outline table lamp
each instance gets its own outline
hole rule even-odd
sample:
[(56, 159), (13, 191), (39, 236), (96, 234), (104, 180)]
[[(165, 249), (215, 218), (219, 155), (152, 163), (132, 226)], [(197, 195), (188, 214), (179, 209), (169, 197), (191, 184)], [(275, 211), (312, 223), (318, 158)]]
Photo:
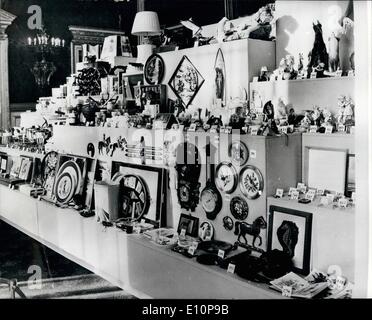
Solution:
[(137, 45), (138, 52), (137, 59), (137, 63), (145, 64), (147, 60), (153, 52), (155, 46), (150, 43), (149, 36), (153, 36), (160, 35), (161, 33), (159, 21), (157, 13), (152, 11), (142, 11), (137, 13), (134, 22), (132, 29), (132, 35), (137, 35), (135, 36), (143, 37), (142, 44)]

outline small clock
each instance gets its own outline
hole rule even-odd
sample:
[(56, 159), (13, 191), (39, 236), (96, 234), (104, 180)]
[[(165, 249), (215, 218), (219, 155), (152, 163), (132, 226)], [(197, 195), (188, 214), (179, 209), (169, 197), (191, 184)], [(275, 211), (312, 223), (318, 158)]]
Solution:
[(237, 196), (232, 199), (230, 203), (230, 210), (234, 218), (238, 220), (244, 220), (248, 217), (249, 209), (247, 201), (241, 197)]
[(222, 162), (217, 166), (216, 171), (216, 176), (215, 181), (217, 188), (221, 191), (229, 194), (233, 192), (236, 189), (238, 180), (237, 173), (235, 169), (231, 163), (227, 162)]
[(256, 199), (260, 197), (262, 193), (264, 186), (264, 180), (262, 175), (259, 169), (251, 165), (247, 166), (241, 170), (240, 175), (240, 188), (243, 194), (249, 198), (250, 199)]
[(229, 156), (234, 164), (241, 166), (245, 165), (248, 160), (249, 156), (249, 151), (247, 146), (241, 141), (235, 141), (230, 145), (229, 152)]

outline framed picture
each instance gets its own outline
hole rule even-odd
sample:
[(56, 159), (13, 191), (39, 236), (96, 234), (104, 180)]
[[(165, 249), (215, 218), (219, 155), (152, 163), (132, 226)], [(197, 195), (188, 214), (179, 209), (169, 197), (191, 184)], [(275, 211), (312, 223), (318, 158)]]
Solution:
[(8, 168), (8, 155), (6, 154), (0, 154), (0, 173), (6, 173)]
[(12, 160), (12, 164), (10, 172), (10, 177), (14, 178), (18, 178), (19, 176), (21, 166), (22, 158), (20, 157), (14, 157)]
[(345, 193), (346, 178), (347, 150), (331, 149), (314, 148), (305, 148), (305, 153), (304, 157), (305, 161), (305, 183), (311, 188), (323, 189), (335, 192)]
[(161, 83), (163, 79), (165, 70), (165, 65), (163, 60), (161, 56), (157, 54), (154, 54), (150, 56), (146, 62), (144, 69), (144, 76), (147, 83), (151, 85), (156, 85)]
[(154, 167), (117, 162), (112, 162), (112, 182), (120, 184), (119, 199), (119, 207), (121, 211), (121, 216), (138, 220), (144, 219), (148, 222), (161, 226), (165, 225), (165, 221), (164, 217), (166, 200), (165, 189), (164, 185), (166, 180), (164, 169)]
[(200, 73), (186, 56), (183, 56), (180, 62), (170, 80), (168, 84), (175, 94), (177, 98), (181, 100), (185, 108), (187, 108), (193, 100), (205, 81)]
[(352, 195), (352, 193), (356, 191), (355, 180), (355, 155), (350, 154), (349, 156), (348, 154), (347, 164), (347, 168), (346, 187), (345, 196), (349, 197), (349, 199)]
[(268, 251), (276, 249), (287, 253), (292, 257), (293, 265), (293, 271), (304, 275), (308, 275), (310, 271), (311, 241), (312, 223), (312, 214), (291, 209), (274, 206), (270, 206), (270, 212), (268, 236)]
[(184, 228), (186, 230), (186, 234), (187, 236), (196, 237), (198, 236), (199, 224), (199, 218), (191, 216), (192, 215), (181, 214), (177, 231), (179, 235)]
[(27, 181), (29, 178), (31, 174), (33, 159), (31, 158), (25, 157), (21, 157), (21, 164), (19, 174), (19, 179), (21, 179)]

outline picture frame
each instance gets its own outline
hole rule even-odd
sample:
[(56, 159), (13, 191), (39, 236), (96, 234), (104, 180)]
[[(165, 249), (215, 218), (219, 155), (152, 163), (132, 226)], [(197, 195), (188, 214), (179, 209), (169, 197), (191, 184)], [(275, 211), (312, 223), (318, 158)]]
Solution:
[(19, 176), (20, 169), (21, 165), (22, 159), (21, 157), (15, 157), (12, 159), (12, 163), (10, 171), (10, 177), (14, 178), (18, 178)]
[(181, 100), (184, 107), (187, 108), (192, 102), (205, 81), (203, 77), (200, 73), (192, 63), (187, 56), (184, 55), (178, 65), (170, 79), (168, 83), (169, 86), (172, 90), (177, 98)]
[(32, 172), (33, 159), (30, 157), (21, 156), (21, 164), (19, 174), (19, 179), (21, 179), (27, 181), (29, 180)]
[(355, 154), (348, 154), (347, 161), (346, 181), (345, 192), (345, 196), (351, 198), (353, 192), (356, 192), (355, 173)]
[[(165, 226), (166, 222), (165, 219), (166, 191), (166, 173), (163, 168), (132, 164), (128, 163), (113, 161), (112, 164), (112, 181), (121, 181), (123, 177), (130, 175), (131, 179), (136, 178), (136, 186), (131, 187), (130, 185), (126, 186), (128, 188), (132, 188), (133, 191), (138, 191), (139, 181), (142, 182), (143, 186), (147, 189), (145, 193), (148, 194), (150, 199), (141, 199), (143, 200), (146, 211), (141, 220), (143, 219), (147, 222), (159, 227)], [(123, 207), (126, 197), (120, 190), (119, 206)], [(136, 202), (128, 205), (139, 206)], [(140, 194), (137, 196), (140, 198)]]
[(6, 154), (2, 154), (1, 152), (0, 157), (0, 173), (7, 173), (8, 167), (8, 155)]
[[(300, 274), (308, 275), (310, 271), (311, 249), (312, 220), (313, 214), (283, 207), (274, 206), (270, 206), (269, 210), (270, 214), (269, 218), (268, 241), (268, 251), (276, 249), (289, 253), (292, 258), (293, 264), (293, 271)], [(287, 239), (292, 239), (289, 243)]]
[(165, 65), (164, 61), (161, 56), (155, 53), (150, 56), (146, 62), (144, 69), (144, 77), (147, 83), (151, 85), (156, 85), (161, 83), (164, 77), (165, 71)]
[(191, 215), (183, 214), (180, 215), (180, 217), (177, 232), (179, 235), (184, 228), (186, 231), (186, 236), (195, 237), (199, 236), (198, 235), (199, 227), (199, 218), (195, 217)]

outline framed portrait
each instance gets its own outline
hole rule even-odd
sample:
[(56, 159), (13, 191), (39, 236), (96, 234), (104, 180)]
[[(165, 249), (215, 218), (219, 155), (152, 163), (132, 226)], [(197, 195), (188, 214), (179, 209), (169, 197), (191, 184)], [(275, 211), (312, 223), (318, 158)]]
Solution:
[(293, 263), (293, 271), (300, 274), (308, 275), (310, 271), (311, 245), (312, 219), (312, 213), (309, 213), (281, 207), (274, 206), (270, 206), (270, 211), (268, 237), (268, 251), (276, 249), (286, 252), (291, 256)]
[(154, 167), (117, 162), (112, 162), (112, 183), (120, 183), (119, 200), (118, 198), (121, 217), (130, 218), (141, 221), (140, 220), (144, 219), (148, 222), (160, 227), (165, 225), (165, 210), (166, 198), (164, 185), (166, 180), (164, 169)]
[(354, 154), (350, 154), (349, 156), (348, 154), (347, 165), (347, 172), (346, 183), (345, 196), (350, 197), (352, 196), (352, 193), (356, 191), (355, 178), (355, 156)]
[(205, 80), (200, 73), (186, 56), (183, 56), (180, 62), (170, 80), (168, 84), (175, 94), (177, 98), (181, 100), (185, 108), (189, 106), (202, 86)]
[(186, 230), (186, 234), (187, 236), (196, 237), (198, 236), (199, 224), (199, 218), (191, 216), (192, 215), (181, 214), (177, 231), (179, 235), (184, 228)]
[(146, 62), (144, 69), (144, 76), (147, 83), (151, 85), (156, 85), (161, 83), (163, 79), (165, 70), (165, 65), (163, 60), (161, 56), (157, 54), (154, 54), (150, 56)]

